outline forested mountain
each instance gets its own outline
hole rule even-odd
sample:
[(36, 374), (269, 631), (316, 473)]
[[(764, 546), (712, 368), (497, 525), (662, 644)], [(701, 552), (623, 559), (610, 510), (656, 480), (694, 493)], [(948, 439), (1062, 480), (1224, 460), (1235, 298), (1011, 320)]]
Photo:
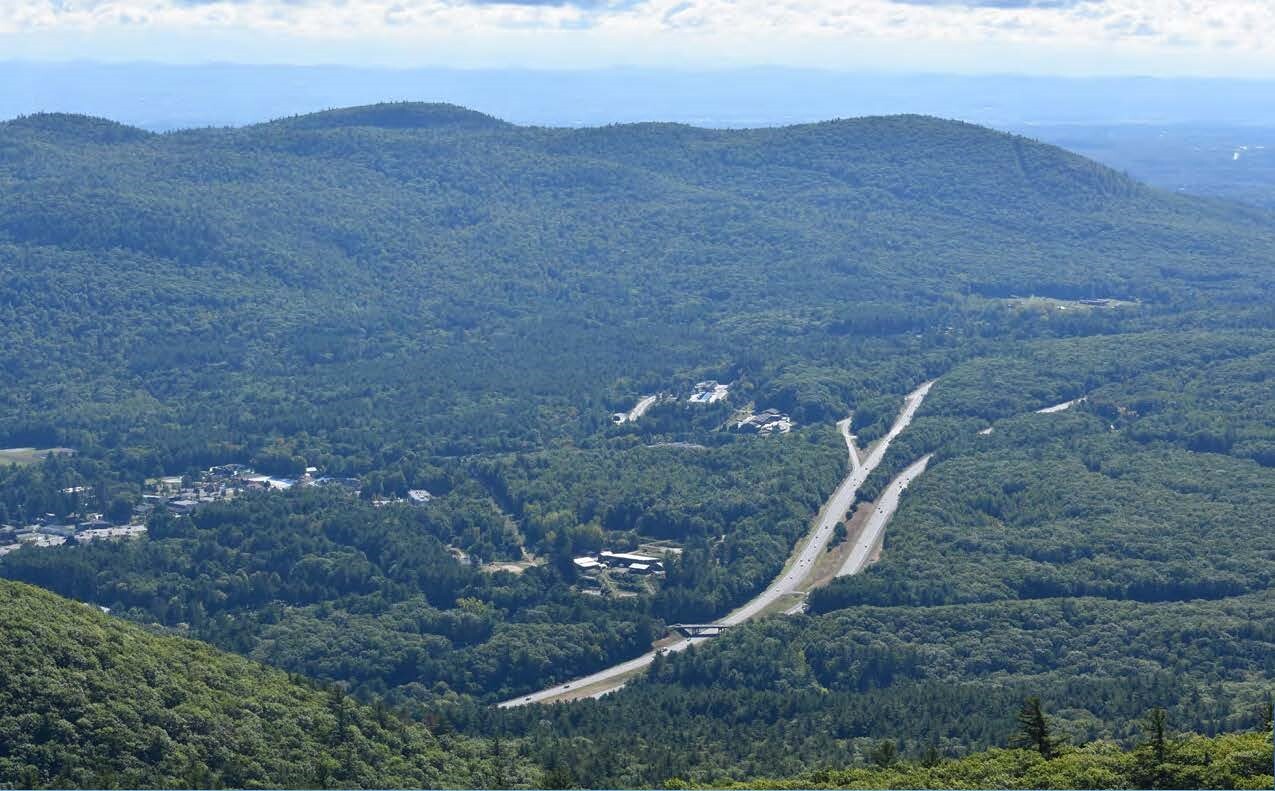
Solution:
[(325, 113), (246, 128), (153, 135), (91, 118), (46, 114), (0, 125), (0, 230), (6, 411), (0, 434), (10, 445), (102, 446), (149, 473), (262, 454), (278, 437), (294, 456), (358, 474), (379, 465), (399, 447), (448, 455), (483, 449), (531, 449), (554, 437), (596, 430), (625, 380), (652, 387), (679, 376), (743, 371), (776, 383), (817, 376), (820, 392), (771, 393), (822, 418), (838, 415), (867, 388), (900, 389), (920, 371), (872, 371), (847, 360), (880, 362), (915, 333), (969, 332), (968, 320), (1009, 294), (1142, 299), (1154, 310), (1202, 297), (1239, 305), (1262, 305), (1272, 233), (1268, 217), (1157, 192), (1058, 149), (964, 124), (914, 117), (865, 119), (768, 130), (714, 131), (671, 125), (641, 125), (578, 130), (520, 129), (450, 106), (393, 105)]
[[(145, 538), (24, 547), (0, 555), (0, 574), (113, 610), (112, 615), (204, 641), (471, 736), (498, 734), (562, 784), (718, 783), (857, 764), (884, 738), (910, 759), (1006, 744), (1020, 699), (1041, 696), (1070, 740), (1131, 739), (1128, 723), (1159, 705), (1183, 728), (1209, 734), (1250, 727), (1275, 672), (1273, 546), (1275, 217), (1256, 209), (1162, 193), (1060, 149), (965, 124), (909, 115), (731, 132), (657, 123), (574, 130), (519, 127), (454, 106), (401, 104), (339, 110), (248, 127), (155, 134), (79, 115), (37, 115), (0, 124), (0, 443), (29, 465), (0, 468), (0, 530), (144, 520)], [(811, 593), (809, 615), (753, 622), (684, 654), (659, 658), (648, 676), (601, 700), (504, 712), (488, 705), (637, 656), (671, 623), (714, 619), (765, 588), (848, 468), (835, 421), (848, 416), (862, 446), (884, 435), (906, 392), (931, 379), (931, 395), (859, 493), (861, 509), (916, 458), (935, 454), (888, 527), (881, 563)], [(572, 559), (605, 549), (664, 553), (662, 574), (597, 583)], [(168, 486), (201, 498), (241, 464), (260, 472), (238, 496), (203, 503), (154, 493)], [(793, 430), (767, 435), (738, 431), (741, 416), (768, 409), (784, 414)], [(704, 381), (726, 385), (722, 401), (688, 399)], [(645, 395), (655, 397), (641, 418), (624, 417)], [(444, 776), (401, 775), (401, 783), (447, 782)]]
[(139, 627), (22, 584), (0, 582), (0, 787), (441, 787), (536, 783), (539, 773), (514, 754), (487, 743), (454, 736), (438, 736), (384, 708), (358, 704), (336, 688), (326, 690), (190, 640), (150, 635)]

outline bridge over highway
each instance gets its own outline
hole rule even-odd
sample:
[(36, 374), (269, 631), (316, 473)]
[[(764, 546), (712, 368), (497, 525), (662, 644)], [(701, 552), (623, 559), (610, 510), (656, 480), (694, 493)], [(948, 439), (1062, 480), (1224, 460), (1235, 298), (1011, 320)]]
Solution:
[(700, 637), (712, 637), (720, 635), (730, 626), (726, 624), (672, 624), (669, 628), (678, 632), (687, 638)]

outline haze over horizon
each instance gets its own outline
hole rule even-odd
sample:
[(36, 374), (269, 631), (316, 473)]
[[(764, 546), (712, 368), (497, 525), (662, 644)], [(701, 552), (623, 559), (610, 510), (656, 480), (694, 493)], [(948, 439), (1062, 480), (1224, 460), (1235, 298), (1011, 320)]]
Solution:
[(758, 0), (240, 0), (8, 0), (0, 5), (0, 49), (16, 59), (129, 61), (336, 64), (359, 66), (595, 69), (616, 66), (652, 66), (687, 70), (764, 66), (980, 74), (1211, 76), (1258, 78), (1275, 76), (1275, 17), (1267, 0), (918, 0), (864, 0), (773, 3)]
[(1060, 125), (1172, 125), (1275, 126), (1275, 82), (1210, 78), (1071, 77), (903, 73), (762, 67), (710, 70), (615, 68), (588, 70), (416, 68), (266, 65), (223, 63), (196, 64), (0, 61), (0, 120), (37, 112), (71, 112), (103, 117), (155, 131), (204, 126), (238, 126), (327, 109), (394, 101), (444, 102), (460, 105), (521, 125), (584, 126), (646, 121), (676, 122), (709, 127), (761, 127), (872, 115), (917, 114), (951, 118), (1013, 131)]

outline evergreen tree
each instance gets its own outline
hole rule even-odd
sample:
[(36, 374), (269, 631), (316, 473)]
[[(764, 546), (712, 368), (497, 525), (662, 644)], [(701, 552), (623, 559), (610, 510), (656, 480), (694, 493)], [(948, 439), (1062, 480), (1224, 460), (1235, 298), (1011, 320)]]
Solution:
[(893, 765), (896, 761), (898, 757), (897, 747), (894, 741), (890, 740), (883, 740), (871, 751), (870, 758), (873, 763), (881, 767), (887, 767)]
[(1056, 755), (1056, 746), (1047, 717), (1044, 713), (1042, 703), (1037, 696), (1027, 698), (1017, 716), (1019, 729), (1011, 740), (1011, 746), (1033, 749), (1040, 753), (1047, 761)]
[(1143, 724), (1145, 740), (1139, 747), (1137, 753), (1137, 771), (1140, 785), (1150, 788), (1165, 788), (1168, 780), (1168, 771), (1167, 767), (1169, 748), (1167, 733), (1167, 713), (1161, 708), (1154, 708), (1147, 716)]

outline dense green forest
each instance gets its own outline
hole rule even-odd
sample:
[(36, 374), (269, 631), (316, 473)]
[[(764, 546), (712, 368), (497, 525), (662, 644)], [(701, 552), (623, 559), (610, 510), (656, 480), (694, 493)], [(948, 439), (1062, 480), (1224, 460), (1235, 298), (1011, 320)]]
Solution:
[[(0, 581), (0, 727), (4, 748), (0, 758), (0, 787), (568, 787), (588, 780), (576, 751), (583, 742), (553, 743), (542, 723), (516, 738), (480, 740), (408, 722), (397, 709), (356, 703), (337, 686), (323, 687), (185, 639), (155, 635), (97, 611), (21, 584)], [(1265, 732), (1235, 733), (1213, 738), (1176, 734), (1163, 716), (1156, 731), (1153, 716), (1128, 724), (1137, 734), (1132, 751), (1107, 742), (1070, 748), (1055, 733), (1053, 716), (1046, 717), (1048, 758), (1033, 749), (994, 750), (950, 761), (931, 748), (917, 761), (902, 760), (893, 741), (878, 740), (854, 769), (811, 769), (788, 781), (768, 774), (750, 778), (746, 787), (840, 787), (1263, 788), (1269, 786), (1270, 742)], [(660, 787), (687, 788), (686, 777), (665, 776)], [(1269, 705), (1257, 714), (1269, 730)], [(842, 765), (828, 756), (811, 764)]]
[[(790, 778), (755, 778), (734, 787), (788, 789), (884, 788), (941, 789), (965, 788), (1080, 789), (1107, 788), (1174, 788), (1265, 789), (1271, 785), (1271, 744), (1264, 733), (1248, 733), (1215, 737), (1187, 736), (1147, 737), (1137, 748), (1125, 750), (1111, 743), (1097, 742), (1046, 760), (1036, 751), (996, 749), (951, 761), (896, 762), (886, 742), (877, 749), (873, 768), (813, 771)], [(665, 787), (677, 787), (675, 781)]]
[[(108, 758), (26, 757), (10, 771), (45, 784), (178, 783), (191, 776), (227, 784), (530, 784), (541, 767), (555, 785), (712, 784), (791, 775), (808, 784), (991, 784), (1052, 775), (1014, 751), (970, 757), (948, 776), (913, 766), (866, 774), (883, 740), (904, 760), (951, 759), (1010, 743), (1017, 703), (1038, 695), (1067, 741), (1134, 743), (1143, 713), (1160, 706), (1177, 728), (1206, 736), (1254, 728), (1275, 674), (1275, 300), (1275, 217), (1258, 209), (1162, 193), (1059, 149), (965, 124), (920, 117), (869, 118), (762, 130), (706, 130), (661, 123), (582, 129), (522, 128), (453, 106), (401, 104), (334, 111), (248, 127), (151, 134), (95, 118), (43, 114), (0, 123), (0, 447), (70, 449), (23, 466), (0, 466), (0, 525), (145, 519), (145, 539), (22, 548), (0, 556), (0, 574), (112, 610), (93, 629), (150, 628), (146, 652), (202, 651), (187, 636), (311, 680), (298, 685), (246, 663), (263, 681), (351, 712), (394, 710), (456, 740), (429, 768), (405, 758), (325, 779), (259, 760), (249, 774), (191, 748), (161, 770), (126, 750)], [(834, 422), (849, 415), (861, 448), (883, 436), (910, 390), (934, 378), (938, 384), (858, 494), (861, 508), (920, 455), (935, 454), (888, 527), (880, 563), (810, 593), (808, 614), (751, 623), (685, 653), (660, 657), (647, 676), (600, 700), (506, 711), (488, 705), (643, 653), (670, 622), (712, 620), (756, 594), (775, 576), (848, 465)], [(289, 480), (312, 474), (344, 484), (256, 492), (179, 513), (141, 510), (157, 479), (234, 463)], [(664, 576), (586, 592), (573, 557), (603, 549), (636, 550), (656, 542), (673, 548)], [(1068, 753), (1057, 783), (1124, 783), (1129, 756), (1105, 744)], [(732, 429), (749, 408), (790, 415), (794, 431), (765, 437)], [(477, 756), (492, 737), (521, 756), (495, 777)], [(703, 379), (730, 384), (726, 400), (702, 405), (685, 397)], [(612, 420), (649, 394), (666, 394), (637, 421)], [(1183, 775), (1188, 784), (1232, 775)]]
[(156, 636), (96, 610), (20, 584), (0, 582), (0, 788), (279, 787), (431, 787), (528, 785), (539, 783), (542, 773), (517, 754), (516, 747), (433, 733), (384, 707), (359, 704), (336, 687), (326, 689), (190, 640)]

